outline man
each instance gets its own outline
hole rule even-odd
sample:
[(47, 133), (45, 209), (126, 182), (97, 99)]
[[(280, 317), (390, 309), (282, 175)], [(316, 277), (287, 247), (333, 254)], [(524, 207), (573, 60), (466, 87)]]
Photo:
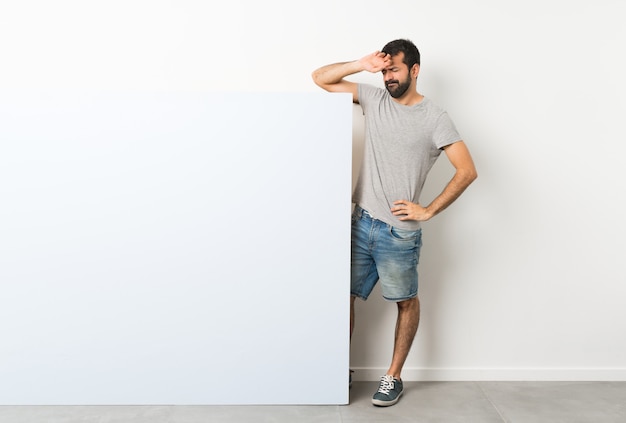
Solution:
[[(401, 372), (418, 328), (420, 307), (417, 291), (418, 282), (417, 267), (421, 245), (421, 222), (429, 220), (454, 202), (478, 175), (471, 156), (447, 113), (417, 91), (416, 85), (420, 67), (420, 52), (410, 40), (399, 39), (388, 43), (385, 47), (358, 60), (327, 65), (315, 70), (312, 75), (314, 82), (328, 92), (351, 92), (354, 102), (361, 104), (365, 117), (365, 146), (363, 163), (353, 196), (355, 207), (352, 220), (351, 286), (350, 335), (354, 327), (354, 304), (357, 297), (366, 300), (376, 283), (380, 281), (383, 297), (397, 304), (398, 311), (393, 353), (390, 366), (372, 399), (373, 405), (386, 406), (395, 404), (403, 393)], [(419, 203), (419, 196), (427, 175), (442, 150), (455, 169), (455, 174), (442, 191), (430, 204), (424, 206)], [(381, 72), (386, 89), (350, 82), (344, 78), (363, 71)]]

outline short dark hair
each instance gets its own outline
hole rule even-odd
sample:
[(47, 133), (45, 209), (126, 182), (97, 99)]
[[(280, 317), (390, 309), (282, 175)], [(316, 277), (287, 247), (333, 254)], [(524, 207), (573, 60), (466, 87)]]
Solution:
[(410, 71), (414, 64), (420, 65), (420, 53), (418, 49), (415, 44), (411, 41), (407, 39), (398, 39), (387, 43), (381, 51), (392, 56), (395, 56), (401, 52), (405, 53), (403, 61), (407, 66)]

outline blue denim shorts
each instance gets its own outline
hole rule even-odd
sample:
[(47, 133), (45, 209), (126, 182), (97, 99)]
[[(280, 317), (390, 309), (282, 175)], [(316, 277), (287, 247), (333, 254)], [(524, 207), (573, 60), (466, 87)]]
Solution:
[(399, 229), (374, 218), (365, 210), (357, 205), (352, 215), (351, 268), (351, 295), (366, 300), (372, 291), (377, 282), (380, 281), (383, 298), (397, 302), (417, 297), (418, 277), (417, 268), (422, 242), (420, 229), (414, 231)]

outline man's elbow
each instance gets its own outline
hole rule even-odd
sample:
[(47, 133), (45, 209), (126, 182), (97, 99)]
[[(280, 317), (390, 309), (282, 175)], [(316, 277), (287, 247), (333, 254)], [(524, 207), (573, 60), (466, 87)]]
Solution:
[(472, 168), (464, 169), (461, 173), (462, 178), (466, 187), (476, 180), (478, 176), (477, 171), (473, 166)]
[(474, 168), (473, 168), (470, 173), (471, 182), (472, 182), (478, 178), (478, 174), (476, 169)]
[(313, 81), (317, 86), (321, 88), (326, 89), (325, 84), (321, 81), (320, 74), (320, 69), (316, 69), (311, 73), (311, 77)]
[(337, 81), (329, 79), (327, 72), (324, 67), (315, 70), (311, 73), (311, 77), (314, 83), (319, 87), (329, 92), (333, 92), (337, 91), (341, 81)]

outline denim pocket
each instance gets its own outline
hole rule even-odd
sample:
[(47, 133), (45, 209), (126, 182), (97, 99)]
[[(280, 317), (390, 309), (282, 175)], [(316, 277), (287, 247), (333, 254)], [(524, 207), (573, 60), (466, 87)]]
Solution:
[(391, 226), (389, 226), (389, 232), (392, 238), (400, 241), (404, 241), (411, 242), (416, 241), (420, 237), (421, 233), (421, 229), (415, 230), (410, 230), (402, 229)]

